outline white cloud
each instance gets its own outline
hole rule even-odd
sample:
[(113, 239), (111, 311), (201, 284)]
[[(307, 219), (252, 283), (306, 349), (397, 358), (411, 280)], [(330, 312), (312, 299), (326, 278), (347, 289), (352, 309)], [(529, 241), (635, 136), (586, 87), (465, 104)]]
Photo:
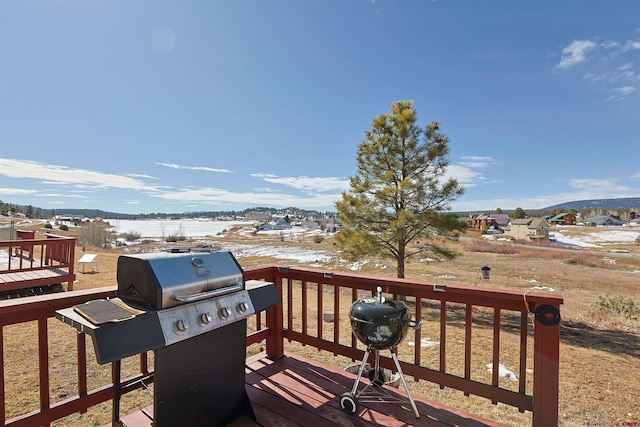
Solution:
[(640, 49), (640, 41), (629, 40), (624, 46), (623, 49), (625, 51), (629, 50), (633, 50)]
[(38, 192), (35, 190), (22, 189), (10, 188), (0, 188), (0, 194), (7, 195), (21, 195), (34, 194)]
[(575, 40), (562, 50), (562, 54), (560, 62), (555, 66), (558, 68), (568, 68), (572, 66), (585, 61), (587, 53), (595, 49), (597, 45), (593, 42), (588, 40)]
[(300, 190), (310, 192), (343, 191), (347, 190), (350, 184), (349, 180), (336, 177), (308, 177), (304, 176), (296, 177), (279, 177), (271, 174), (255, 173), (251, 177), (260, 178), (269, 183), (279, 184)]
[[(591, 83), (600, 89), (599, 93), (606, 92), (611, 93), (603, 102), (624, 100), (637, 91), (634, 86), (635, 82), (640, 81), (640, 74), (636, 69), (635, 62), (637, 58), (637, 53), (630, 50), (640, 49), (640, 41), (628, 41), (624, 42), (612, 41), (601, 41), (594, 40), (575, 40), (563, 49), (560, 61), (555, 67), (567, 71), (581, 63), (588, 63), (589, 70), (583, 71), (582, 80)], [(584, 70), (584, 66), (579, 69)]]
[(485, 156), (462, 156), (460, 164), (470, 168), (487, 168), (501, 163), (498, 160), (491, 157)]
[[(638, 193), (637, 188), (621, 185), (619, 180), (615, 178), (602, 179), (584, 178), (574, 178), (569, 181), (569, 187), (574, 190), (555, 194), (531, 196), (527, 196), (526, 200), (511, 198), (486, 198), (475, 200), (463, 200), (452, 203), (452, 207), (454, 211), (468, 211), (472, 212), (481, 211), (493, 211), (497, 208), (506, 209), (514, 209), (521, 206), (524, 210), (533, 209), (540, 209), (569, 201), (576, 200), (605, 199), (614, 198), (637, 197)], [(640, 173), (635, 177), (640, 178)]]
[(41, 180), (51, 183), (79, 186), (91, 186), (96, 189), (116, 188), (120, 189), (139, 190), (149, 190), (149, 186), (140, 180), (125, 176), (79, 169), (24, 160), (0, 159), (0, 174), (12, 178), (23, 178)]
[(635, 87), (630, 86), (626, 86), (624, 87), (614, 88), (612, 91), (612, 95), (608, 97), (605, 101), (606, 102), (614, 100), (619, 100), (623, 99), (627, 97), (636, 91)]
[(459, 163), (449, 165), (444, 177), (446, 179), (453, 178), (457, 179), (459, 184), (467, 188), (473, 187), (487, 183), (488, 181), (482, 170), (500, 164), (499, 160), (486, 156), (464, 156)]
[(228, 206), (231, 204), (261, 206), (294, 206), (311, 209), (316, 208), (320, 209), (329, 206), (333, 206), (340, 197), (340, 194), (317, 194), (304, 197), (290, 194), (263, 192), (251, 192), (239, 193), (217, 188), (198, 188), (196, 189), (184, 189), (173, 192), (167, 192), (157, 195), (158, 198), (168, 201), (173, 201), (189, 203), (198, 203), (222, 206)]
[(188, 166), (180, 165), (172, 163), (156, 162), (157, 165), (179, 170), (186, 170), (203, 171), (221, 173), (232, 173), (232, 171), (225, 169), (205, 167), (203, 166)]

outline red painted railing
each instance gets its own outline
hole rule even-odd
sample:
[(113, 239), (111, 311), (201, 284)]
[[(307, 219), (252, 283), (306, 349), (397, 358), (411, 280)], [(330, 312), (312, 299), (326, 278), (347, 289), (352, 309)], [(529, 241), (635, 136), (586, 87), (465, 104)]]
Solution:
[[(520, 411), (532, 411), (533, 426), (545, 427), (558, 425), (559, 343), (560, 324), (545, 326), (536, 319), (534, 312), (538, 311), (546, 325), (559, 319), (559, 309), (564, 300), (559, 296), (481, 288), (473, 286), (449, 285), (420, 282), (414, 280), (372, 277), (346, 273), (323, 272), (314, 269), (266, 267), (247, 270), (247, 279), (264, 279), (275, 282), (283, 299), (270, 318), (277, 323), (269, 324), (272, 334), (267, 341), (267, 352), (273, 358), (283, 354), (285, 340), (294, 341), (358, 361), (362, 361), (364, 346), (350, 333), (351, 327), (348, 315), (350, 306), (358, 298), (375, 295), (377, 287), (381, 287), (386, 295), (404, 299), (413, 312), (415, 319), (423, 321), (423, 327), (415, 331), (411, 339), (414, 344), (411, 356), (400, 350), (402, 372), (417, 379), (438, 383), (441, 388), (448, 387), (490, 399), (494, 404), (499, 402), (516, 407)], [(472, 366), (489, 364), (498, 367), (505, 357), (517, 365), (517, 382), (499, 376), (499, 369), (493, 369), (490, 382), (483, 382), (479, 375), (472, 376)], [(421, 344), (428, 334), (438, 336), (438, 356), (434, 367), (430, 367)], [(462, 355), (456, 358), (446, 351), (449, 347), (459, 345), (462, 340)], [(381, 366), (394, 369), (392, 360), (381, 353)], [(333, 323), (324, 323), (322, 314), (326, 311), (333, 312)], [(532, 386), (527, 387), (527, 374), (533, 369)], [(531, 321), (535, 326), (528, 328)]]
[[(357, 298), (374, 293), (379, 285), (387, 295), (399, 298), (402, 294), (417, 319), (422, 319), (424, 326), (406, 339), (416, 343), (410, 355), (403, 348), (398, 352), (406, 375), (487, 398), (495, 403), (502, 402), (524, 411), (533, 411), (533, 426), (553, 426), (558, 424), (558, 388), (559, 326), (544, 326), (536, 320), (533, 328), (528, 327), (533, 313), (540, 307), (559, 309), (563, 301), (559, 296), (486, 289), (470, 286), (437, 285), (410, 280), (363, 276), (354, 274), (325, 272), (311, 269), (267, 266), (245, 269), (247, 280), (265, 280), (275, 283), (282, 297), (281, 303), (255, 316), (255, 331), (247, 337), (247, 345), (266, 340), (266, 351), (271, 358), (284, 355), (285, 341), (294, 341), (359, 361), (363, 356), (363, 347), (349, 332), (348, 308)], [(115, 296), (115, 287), (103, 288), (0, 301), (0, 426), (17, 426), (48, 425), (75, 412), (85, 413), (88, 408), (110, 400), (114, 394), (113, 375), (111, 381), (90, 389), (88, 385), (96, 382), (92, 372), (95, 360), (87, 350), (85, 336), (59, 322), (50, 320), (57, 310), (96, 299)], [(5, 381), (11, 373), (6, 370), (9, 334), (21, 333), (20, 340), (27, 340), (26, 331), (33, 322), (37, 325), (35, 330), (38, 360), (32, 371), (39, 372), (37, 384), (30, 385), (39, 389), (40, 409), (22, 411), (14, 396), (5, 395)], [(75, 347), (75, 366), (63, 366), (66, 371), (77, 370), (75, 392), (65, 400), (52, 402), (50, 390), (59, 386), (51, 378), (52, 365), (49, 344), (51, 334), (56, 334), (56, 340), (68, 338), (69, 344), (66, 352)], [(505, 355), (505, 346), (512, 350), (509, 354), (518, 364), (518, 381), (514, 391), (494, 370), (488, 384), (475, 377), (472, 368), (484, 354), (487, 341), (491, 361), (496, 367)], [(140, 365), (120, 382), (127, 391), (142, 387), (149, 376), (147, 353), (139, 355)], [(435, 366), (425, 357), (420, 345), (421, 339), (433, 331), (439, 332), (439, 348)], [(452, 342), (457, 344), (463, 342), (462, 357), (458, 360), (447, 353)], [(333, 311), (334, 319), (332, 323), (323, 322), (323, 311)], [(391, 360), (381, 354), (381, 366), (392, 368)], [(533, 373), (527, 382), (527, 368), (533, 368)], [(24, 326), (17, 333), (14, 325)]]
[(19, 240), (0, 241), (0, 249), (7, 261), (0, 262), (0, 291), (11, 291), (48, 285), (67, 283), (67, 290), (73, 290), (73, 283), (75, 279), (74, 267), (76, 238), (70, 238), (47, 234), (45, 239), (36, 239), (33, 232), (18, 231)]

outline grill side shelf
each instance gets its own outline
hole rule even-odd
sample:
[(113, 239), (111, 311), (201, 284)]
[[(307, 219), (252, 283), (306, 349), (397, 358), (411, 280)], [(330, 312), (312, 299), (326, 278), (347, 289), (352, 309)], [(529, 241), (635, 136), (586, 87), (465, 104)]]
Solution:
[(153, 312), (144, 312), (126, 320), (104, 323), (97, 325), (88, 320), (72, 307), (56, 311), (56, 318), (76, 329), (77, 331), (91, 336), (98, 363), (103, 364), (115, 361), (164, 346), (165, 343), (157, 313)]
[(255, 280), (247, 280), (245, 284), (245, 288), (248, 292), (256, 313), (257, 313), (280, 303), (280, 298), (274, 283)]

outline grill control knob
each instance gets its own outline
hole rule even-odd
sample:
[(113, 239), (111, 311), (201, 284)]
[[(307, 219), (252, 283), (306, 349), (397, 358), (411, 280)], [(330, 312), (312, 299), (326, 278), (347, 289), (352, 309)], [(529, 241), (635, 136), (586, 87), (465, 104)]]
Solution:
[(199, 315), (198, 320), (200, 324), (204, 326), (205, 325), (209, 324), (211, 320), (211, 317), (209, 313), (203, 313)]
[(174, 328), (176, 332), (181, 333), (185, 332), (188, 328), (188, 324), (184, 319), (180, 319), (176, 321), (174, 325)]
[(226, 307), (222, 307), (220, 311), (220, 315), (221, 317), (226, 319), (227, 318), (231, 315), (231, 311)]
[(245, 302), (240, 302), (237, 306), (237, 308), (238, 312), (243, 313), (245, 313), (248, 309), (248, 304)]

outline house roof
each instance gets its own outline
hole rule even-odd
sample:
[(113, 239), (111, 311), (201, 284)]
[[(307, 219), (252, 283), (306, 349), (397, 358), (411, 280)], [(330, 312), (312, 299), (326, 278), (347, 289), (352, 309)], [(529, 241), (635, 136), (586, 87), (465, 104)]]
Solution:
[(539, 218), (526, 218), (522, 219), (516, 219), (512, 220), (511, 225), (525, 225), (529, 227), (527, 228), (533, 228), (535, 229), (541, 226), (546, 224), (546, 223), (543, 219)]
[(560, 214), (559, 214), (549, 219), (549, 221), (554, 221), (563, 219), (566, 215), (569, 215), (569, 213), (565, 212)]

